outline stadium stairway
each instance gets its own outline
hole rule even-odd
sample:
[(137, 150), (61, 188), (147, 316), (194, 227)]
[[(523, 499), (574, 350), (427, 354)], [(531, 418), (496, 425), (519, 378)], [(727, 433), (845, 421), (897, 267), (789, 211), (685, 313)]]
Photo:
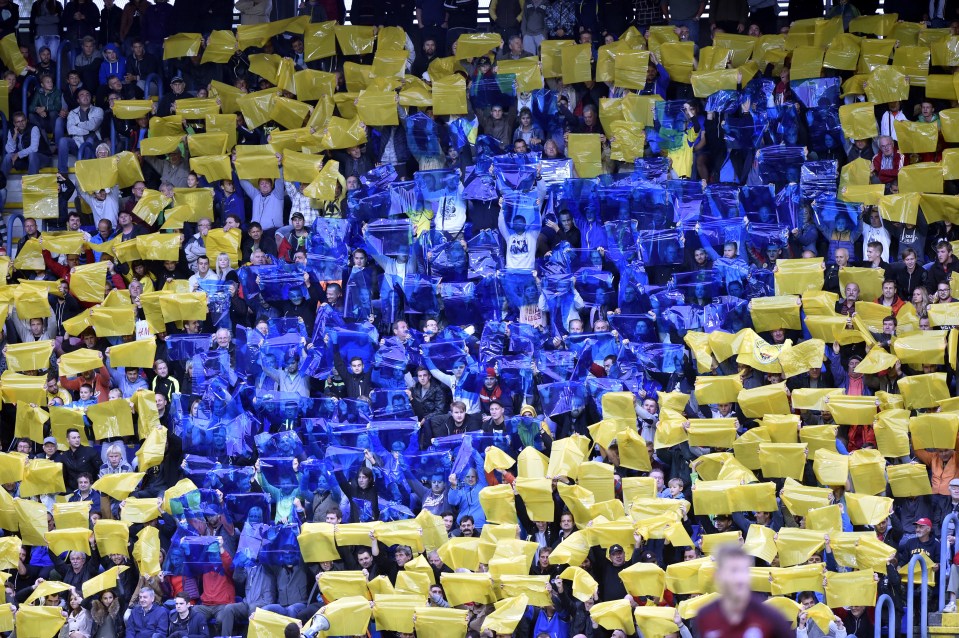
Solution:
[(959, 613), (947, 613), (933, 612), (929, 614), (928, 629), (929, 636), (941, 636), (945, 638), (959, 638)]

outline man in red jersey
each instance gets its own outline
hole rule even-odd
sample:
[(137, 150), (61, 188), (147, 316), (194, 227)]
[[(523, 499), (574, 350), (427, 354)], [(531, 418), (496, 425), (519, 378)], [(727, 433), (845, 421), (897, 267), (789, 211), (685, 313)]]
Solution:
[(721, 597), (701, 610), (696, 618), (701, 638), (792, 638), (796, 633), (790, 629), (790, 623), (778, 610), (761, 602), (752, 594), (750, 570), (754, 560), (738, 545), (721, 546), (716, 555), (717, 567), (715, 575), (715, 582)]

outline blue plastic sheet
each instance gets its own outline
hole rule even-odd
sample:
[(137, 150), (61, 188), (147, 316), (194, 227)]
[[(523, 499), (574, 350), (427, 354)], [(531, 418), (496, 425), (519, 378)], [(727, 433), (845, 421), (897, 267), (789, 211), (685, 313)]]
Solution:
[(302, 563), (302, 557), (297, 540), (299, 525), (272, 525), (267, 528), (263, 534), (262, 543), (257, 559), (262, 565), (289, 566), (295, 566)]
[(705, 192), (701, 181), (689, 180), (668, 180), (665, 185), (673, 213), (672, 221), (677, 224), (695, 222), (699, 220)]
[(835, 160), (820, 160), (822, 161), (806, 162), (802, 165), (800, 182), (801, 188), (801, 199), (806, 200), (816, 200), (822, 197), (834, 197), (836, 192), (836, 186), (839, 175), (838, 164)]
[(495, 105), (507, 109), (516, 102), (516, 93), (515, 74), (504, 74), (491, 74), (487, 76), (479, 76), (471, 80), (468, 92), (472, 104), (475, 109), (489, 108)]
[(586, 387), (580, 382), (564, 382), (538, 385), (537, 389), (540, 395), (544, 413), (548, 416), (552, 417), (571, 412), (573, 410), (581, 410), (585, 408), (587, 399)]
[(267, 495), (263, 493), (225, 493), (224, 500), (229, 520), (236, 524), (244, 523), (250, 518), (257, 518), (261, 521), (269, 519), (270, 505)]
[(800, 180), (802, 166), (806, 158), (806, 150), (802, 147), (777, 146), (760, 148), (756, 153), (757, 171), (760, 178), (763, 182), (781, 184), (796, 182)]
[(810, 108), (826, 107), (840, 103), (841, 80), (838, 76), (828, 78), (812, 78), (794, 81), (790, 82), (790, 87), (797, 97), (805, 107)]
[(542, 226), (542, 219), (540, 213), (538, 200), (534, 194), (517, 192), (505, 193), (502, 199), (502, 215), (508, 228), (519, 234), (531, 230), (539, 230)]
[(432, 118), (423, 113), (415, 113), (407, 116), (405, 120), (405, 130), (408, 149), (414, 157), (442, 157), (443, 153), (438, 137), (435, 123)]
[(711, 184), (705, 187), (701, 210), (701, 217), (705, 220), (713, 220), (734, 219), (739, 217), (739, 195), (740, 187), (732, 184)]
[(792, 102), (768, 108), (766, 112), (768, 117), (767, 135), (771, 145), (796, 146), (800, 144), (800, 127), (798, 106)]
[(449, 125), (450, 143), (453, 148), (460, 150), (475, 143), (477, 139), (478, 125), (478, 119), (474, 117), (472, 118), (461, 117), (450, 121)]
[(527, 193), (535, 188), (537, 177), (537, 169), (535, 165), (505, 165), (501, 166), (494, 166), (494, 174), (496, 181), (496, 185), (500, 193), (504, 195), (517, 191), (523, 193)]
[(212, 536), (186, 536), (180, 539), (179, 547), (182, 551), (183, 555), (182, 571), (183, 575), (199, 578), (206, 573), (212, 572), (223, 573), (223, 562), (220, 556), (219, 542)]
[(774, 188), (770, 185), (763, 186), (744, 186), (739, 193), (740, 210), (748, 221), (767, 224), (776, 223), (789, 223), (778, 220), (778, 211), (776, 205)]
[(628, 314), (610, 314), (609, 321), (612, 329), (617, 331), (621, 338), (634, 342), (652, 343), (658, 341), (658, 336), (656, 330), (655, 322), (652, 317), (645, 314), (638, 315)]
[(496, 183), (496, 179), (493, 175), (486, 171), (480, 171), (477, 166), (470, 166), (466, 168), (463, 186), (463, 195), (464, 199), (481, 201), (493, 201), (498, 199), (499, 195)]
[(684, 236), (680, 230), (659, 230), (657, 231), (640, 231), (637, 236), (637, 242), (643, 263), (647, 266), (677, 265), (682, 263), (684, 258)]
[(670, 169), (669, 160), (665, 157), (658, 156), (651, 158), (637, 158), (634, 162), (634, 172), (631, 177), (631, 180), (638, 180), (654, 182), (662, 182), (667, 181)]

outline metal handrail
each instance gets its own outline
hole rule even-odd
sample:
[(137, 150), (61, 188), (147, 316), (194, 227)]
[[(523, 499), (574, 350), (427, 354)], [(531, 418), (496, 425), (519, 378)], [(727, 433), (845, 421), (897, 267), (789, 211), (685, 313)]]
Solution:
[(31, 86), (38, 85), (38, 81), (36, 77), (31, 75), (25, 77), (22, 85), (22, 89), (21, 104), (22, 102), (21, 110), (25, 115), (28, 114), (28, 100), (29, 90)]
[(160, 75), (156, 73), (151, 73), (144, 79), (144, 95), (148, 100), (150, 96), (150, 87), (151, 83), (155, 83), (157, 90), (157, 98), (158, 100), (162, 99), (164, 91), (163, 83)]
[(887, 594), (883, 594), (878, 598), (875, 609), (875, 617), (874, 638), (882, 638), (882, 616), (884, 607), (888, 606), (887, 627), (887, 638), (894, 638), (895, 634), (895, 606), (891, 597)]
[(907, 625), (906, 629), (908, 638), (913, 638), (914, 604), (914, 565), (918, 562), (921, 567), (921, 603), (920, 636), (924, 638), (928, 637), (928, 569), (926, 556), (919, 554), (914, 554), (909, 561), (907, 569), (907, 608), (906, 613)]
[[(951, 513), (944, 518), (940, 531), (941, 544), (939, 565), (950, 565), (952, 561), (951, 549), (949, 548), (947, 527), (950, 523), (954, 523), (953, 530), (959, 529), (959, 514), (955, 513)], [(939, 574), (939, 605), (938, 610), (941, 612), (945, 606), (947, 586), (950, 571), (940, 567)], [(955, 536), (955, 531), (951, 535)]]
[(22, 213), (14, 211), (9, 214), (6, 222), (7, 226), (6, 249), (6, 253), (9, 259), (13, 260), (15, 256), (12, 251), (13, 247), (13, 230), (15, 222), (19, 220), (21, 229), (23, 228), (24, 220)]
[(71, 41), (66, 39), (61, 39), (58, 49), (56, 62), (57, 66), (56, 77), (56, 88), (62, 89), (63, 70), (65, 65), (63, 60), (65, 51), (67, 54), (66, 63), (69, 67), (69, 71), (73, 69), (73, 45)]

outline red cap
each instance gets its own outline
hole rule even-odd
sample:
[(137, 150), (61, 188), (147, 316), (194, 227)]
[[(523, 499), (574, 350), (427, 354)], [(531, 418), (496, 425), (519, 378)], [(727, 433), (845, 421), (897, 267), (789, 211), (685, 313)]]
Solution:
[(915, 525), (923, 525), (927, 526), (931, 528), (932, 526), (932, 521), (928, 518), (921, 518), (915, 521)]
[(486, 368), (486, 373), (487, 377), (495, 377), (496, 375), (495, 368), (491, 367), (487, 367), (489, 368)]

